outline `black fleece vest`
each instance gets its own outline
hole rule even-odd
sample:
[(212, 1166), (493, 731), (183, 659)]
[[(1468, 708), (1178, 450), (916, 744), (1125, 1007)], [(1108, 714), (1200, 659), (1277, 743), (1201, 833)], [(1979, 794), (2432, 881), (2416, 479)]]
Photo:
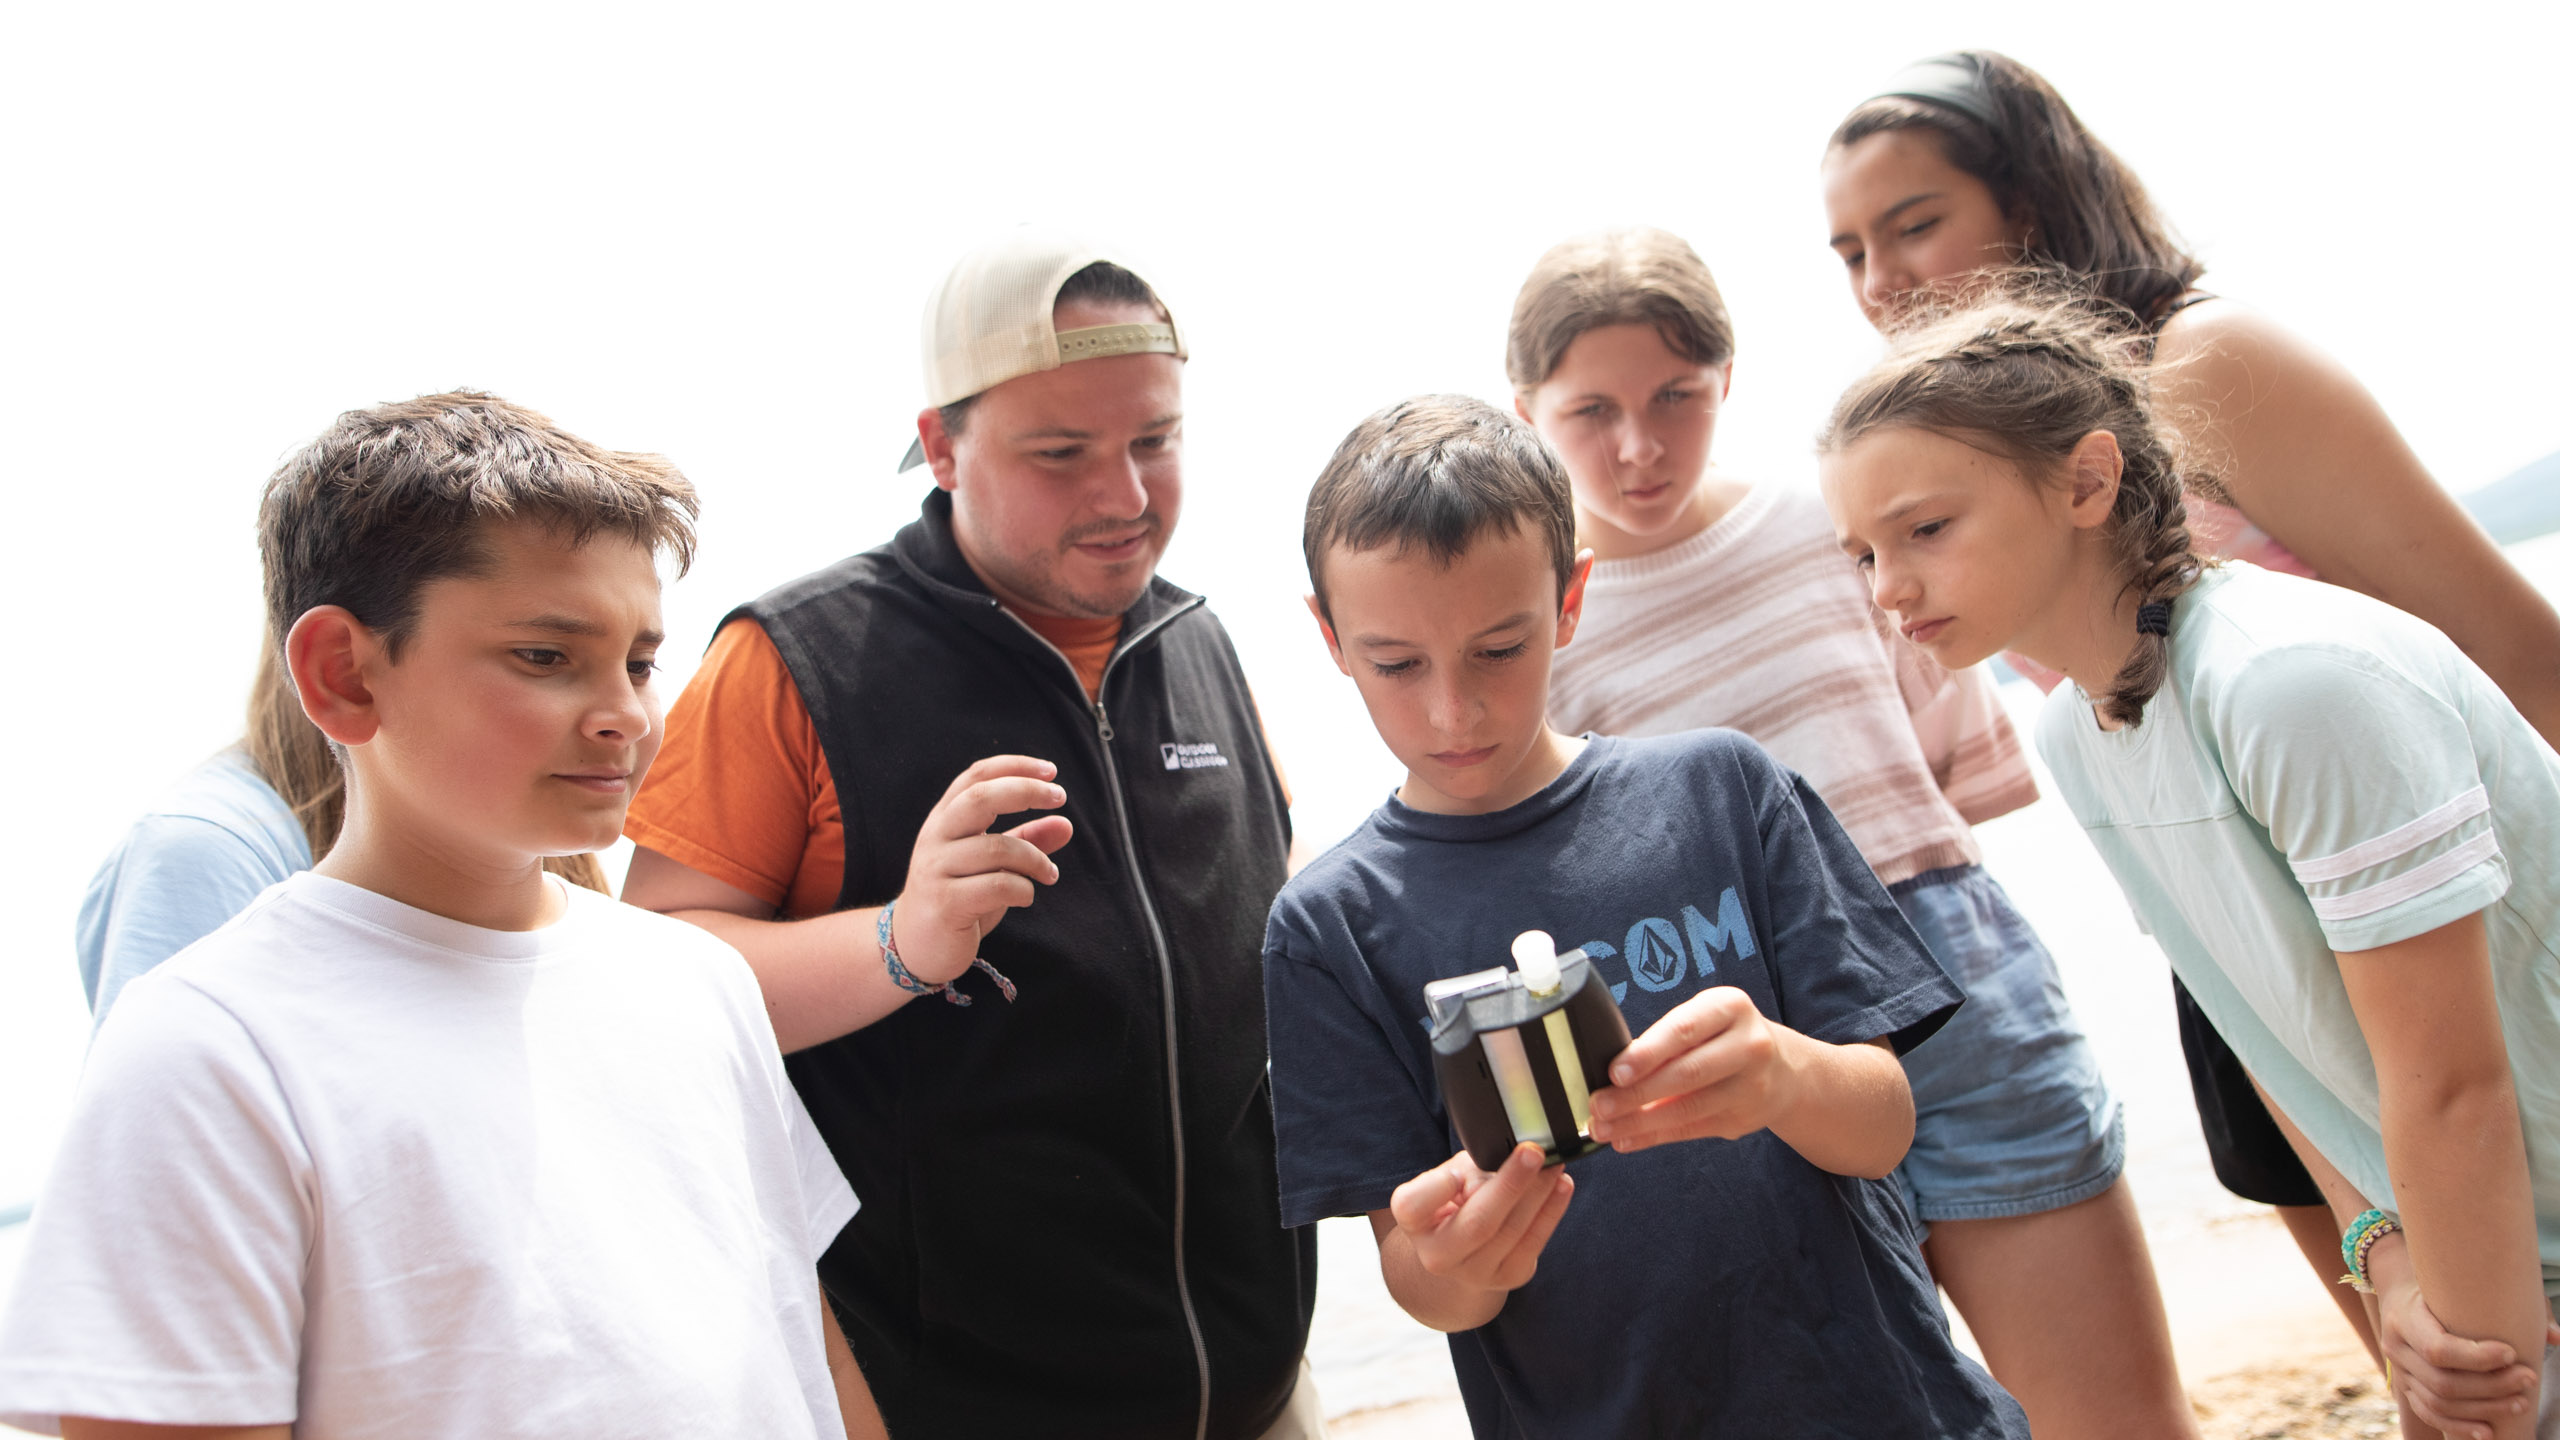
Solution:
[(961, 981), (969, 1008), (922, 996), (876, 1024), (789, 1058), (791, 1077), (863, 1204), (820, 1270), (892, 1433), (906, 1440), (946, 1437), (1254, 1437), (1275, 1421), (1295, 1381), (1316, 1281), (1313, 1233), (1279, 1226), (1260, 961), (1265, 915), (1286, 874), (1287, 815), (1240, 666), (1224, 631), (1199, 598), (1157, 579), (1130, 611), (1094, 704), (1064, 656), (998, 606), (953, 544), (948, 496), (938, 490), (894, 540), (741, 607), (770, 634), (813, 718), (842, 806), (848, 857), (839, 908), (877, 906), (899, 893), (921, 822), (957, 774), (980, 757), (1017, 752), (1054, 761), (1075, 835), (1055, 856), (1062, 878), (998, 924), (980, 950), (1020, 991), (1009, 1005), (980, 971)]

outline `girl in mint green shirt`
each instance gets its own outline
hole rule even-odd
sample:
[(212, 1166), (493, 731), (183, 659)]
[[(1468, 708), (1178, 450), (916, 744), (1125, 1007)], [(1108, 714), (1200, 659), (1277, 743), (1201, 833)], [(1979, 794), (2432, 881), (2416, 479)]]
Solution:
[(2083, 311), (1997, 300), (1913, 331), (1838, 403), (1823, 442), (1823, 490), (1841, 540), (1908, 638), (1951, 669), (2012, 649), (2066, 676), (2044, 712), (2038, 740), (2060, 790), (2189, 989), (2250, 1070), (2338, 1211), (2354, 1247), (2340, 1265), (2372, 1292), (2376, 1323), (2405, 1411), (2451, 1434), (2497, 1440), (2560, 1436), (2560, 1363), (2545, 1375), (2560, 1248), (2560, 758), (2443, 633), (2378, 601), (2312, 581), (2199, 559), (2188, 538), (2172, 439), (2149, 413), (2138, 357)]

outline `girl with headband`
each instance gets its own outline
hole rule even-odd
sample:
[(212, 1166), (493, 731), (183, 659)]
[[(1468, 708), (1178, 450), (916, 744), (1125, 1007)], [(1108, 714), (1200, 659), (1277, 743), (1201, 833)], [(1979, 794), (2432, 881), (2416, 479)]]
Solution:
[(2435, 628), (2359, 593), (2200, 555), (2190, 531), (2176, 445), (2152, 413), (2139, 341), (2076, 305), (1999, 301), (1910, 331), (1837, 405), (1821, 442), (1823, 494), (1839, 538), (1905, 636), (1950, 669), (2015, 650), (2068, 680), (2047, 700), (2036, 738), (2061, 793), (2201, 1007), (2258, 1081), (2345, 1228), (2337, 1266), (2370, 1298), (2405, 1416), (2478, 1440), (2560, 1436), (2544, 1342), (2560, 1280), (2560, 868), (2560, 759), (2484, 672)]
[[(2210, 492), (2184, 497), (2196, 551), (2344, 584), (2437, 625), (2486, 671), (2545, 738), (2560, 741), (2560, 617), (2432, 478), (2368, 392), (2332, 360), (2255, 313), (2196, 288), (2205, 266), (2177, 242), (2134, 174), (2092, 135), (2042, 76), (1997, 53), (1959, 52), (1914, 64), (1850, 114), (1833, 134), (1823, 163), (1828, 227), (1861, 308), (1880, 330), (2008, 266), (2027, 265), (2093, 299), (2106, 326), (2152, 351), (2161, 406), (2191, 421), (2214, 476)], [(2244, 1071), (2180, 985), (2175, 996), (2191, 1079), (2217, 1176), (2237, 1195), (2274, 1205), (2325, 1283), (2338, 1237), (2319, 1191), (2252, 1092)], [(2341, 1309), (2373, 1348), (2363, 1309), (2341, 1295)]]

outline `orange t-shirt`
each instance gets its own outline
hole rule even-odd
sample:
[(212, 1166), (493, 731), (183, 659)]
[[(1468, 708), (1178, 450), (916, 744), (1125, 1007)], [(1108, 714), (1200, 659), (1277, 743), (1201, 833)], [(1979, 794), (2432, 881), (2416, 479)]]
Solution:
[[(774, 906), (782, 918), (798, 919), (830, 912), (842, 891), (847, 845), (838, 798), (814, 723), (780, 653), (758, 623), (742, 619), (724, 627), (667, 718), (665, 743), (627, 813), (625, 833), (633, 841)], [(1096, 620), (1022, 616), (1024, 622), (1067, 656), (1090, 697), (1095, 693), (1122, 626), (1119, 616)]]

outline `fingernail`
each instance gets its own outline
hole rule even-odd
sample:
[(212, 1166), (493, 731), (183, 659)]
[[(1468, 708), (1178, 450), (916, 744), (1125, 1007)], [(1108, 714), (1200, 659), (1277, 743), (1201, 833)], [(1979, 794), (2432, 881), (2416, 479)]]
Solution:
[(1613, 1067), (1610, 1073), (1613, 1084), (1631, 1084), (1635, 1077), (1631, 1066), (1621, 1065)]

